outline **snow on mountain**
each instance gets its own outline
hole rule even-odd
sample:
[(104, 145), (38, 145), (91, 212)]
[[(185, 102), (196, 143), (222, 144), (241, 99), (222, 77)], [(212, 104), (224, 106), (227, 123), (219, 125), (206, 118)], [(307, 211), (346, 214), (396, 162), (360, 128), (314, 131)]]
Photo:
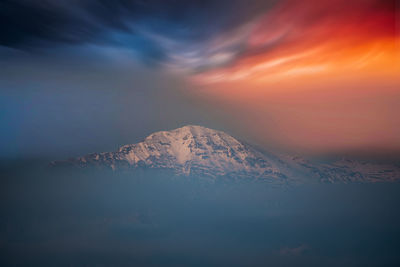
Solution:
[(329, 163), (319, 163), (310, 161), (300, 157), (290, 157), (285, 161), (297, 170), (299, 174), (323, 183), (351, 183), (374, 182), (392, 182), (400, 180), (400, 166), (392, 164), (381, 164), (345, 159)]
[(215, 178), (221, 176), (228, 176), (238, 178), (243, 177), (257, 179), (266, 179), (281, 183), (324, 182), (365, 182), (392, 181), (400, 179), (400, 168), (395, 166), (381, 165), (351, 161), (342, 161), (331, 164), (319, 164), (308, 161), (300, 157), (283, 156), (262, 152), (246, 144), (223, 132), (199, 126), (190, 125), (170, 131), (162, 131), (151, 134), (142, 142), (120, 147), (117, 152), (94, 153), (75, 159), (60, 162), (54, 162), (53, 165), (70, 165), (84, 167), (92, 166), (113, 168), (112, 170), (138, 168), (169, 169), (180, 175), (200, 175)]
[(239, 141), (226, 133), (199, 126), (190, 125), (170, 131), (163, 131), (154, 133), (150, 135), (141, 143), (122, 146), (117, 152), (96, 153), (75, 159), (69, 160), (68, 163), (82, 167), (89, 166), (107, 166), (113, 169), (118, 169), (130, 167), (140, 167), (170, 169), (181, 175), (203, 175), (214, 177), (227, 175), (246, 176), (250, 176), (256, 178), (283, 178), (285, 175), (278, 170), (263, 154)]

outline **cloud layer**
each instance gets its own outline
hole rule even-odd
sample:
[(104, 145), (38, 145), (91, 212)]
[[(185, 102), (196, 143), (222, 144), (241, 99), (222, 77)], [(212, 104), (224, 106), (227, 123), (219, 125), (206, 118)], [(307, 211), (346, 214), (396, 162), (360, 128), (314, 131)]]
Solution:
[(134, 50), (146, 61), (170, 61), (178, 60), (180, 54), (171, 54), (171, 50), (187, 47), (191, 47), (182, 54), (187, 56), (193, 48), (202, 46), (207, 40), (223, 32), (232, 30), (251, 20), (272, 6), (275, 1), (261, 1), (253, 0), (244, 2), (239, 0), (229, 1), (186, 1), (182, 0), (170, 1), (153, 0), (147, 1), (133, 1), (119, 0), (110, 2), (105, 0), (43, 1), (21, 0), (7, 1), (0, 2), (0, 45), (20, 49), (46, 49), (46, 47), (70, 44), (80, 45), (85, 44), (98, 44), (108, 46), (120, 46)]
[[(362, 65), (378, 54), (377, 50), (388, 50), (395, 35), (395, 20), (396, 10), (395, 1), (360, 0), (352, 1), (336, 0), (325, 2), (312, 0), (302, 1), (287, 0), (275, 1), (252, 0), (248, 1), (185, 1), (181, 0), (171, 1), (129, 1), (125, 0), (111, 1), (100, 0), (48, 1), (15, 0), (0, 2), (0, 45), (25, 50), (44, 50), (50, 47), (68, 45), (85, 45), (89, 44), (129, 49), (143, 62), (162, 65), (167, 68), (192, 73), (200, 73), (223, 69), (206, 76), (204, 81), (235, 80), (261, 75), (265, 78), (264, 73), (281, 72), (280, 66), (286, 65), (288, 74), (299, 74), (319, 72), (331, 67), (325, 63), (342, 59), (350, 54), (355, 55), (356, 64)], [(306, 60), (314, 58), (310, 63), (295, 67), (297, 62)], [(372, 47), (359, 47), (369, 43)], [(335, 58), (340, 52), (341, 58)], [(349, 47), (355, 48), (348, 52)], [(335, 59), (329, 58), (330, 53)]]

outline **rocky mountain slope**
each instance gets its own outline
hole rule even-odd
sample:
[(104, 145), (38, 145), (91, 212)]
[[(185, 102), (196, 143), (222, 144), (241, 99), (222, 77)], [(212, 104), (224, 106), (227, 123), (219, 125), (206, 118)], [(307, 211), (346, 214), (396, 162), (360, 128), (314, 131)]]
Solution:
[(326, 182), (330, 183), (341, 182), (367, 182), (394, 181), (400, 179), (400, 166), (382, 165), (345, 160), (329, 164), (318, 164), (299, 157), (285, 156), (262, 152), (246, 144), (223, 132), (199, 126), (189, 125), (174, 130), (157, 132), (150, 135), (142, 142), (123, 146), (116, 152), (95, 153), (69, 160), (53, 162), (52, 165), (56, 166), (63, 165), (85, 167), (93, 166), (103, 168), (110, 168), (114, 170), (144, 168), (172, 170), (175, 174), (185, 176), (194, 175), (212, 178), (222, 177), (260, 179), (281, 183)]

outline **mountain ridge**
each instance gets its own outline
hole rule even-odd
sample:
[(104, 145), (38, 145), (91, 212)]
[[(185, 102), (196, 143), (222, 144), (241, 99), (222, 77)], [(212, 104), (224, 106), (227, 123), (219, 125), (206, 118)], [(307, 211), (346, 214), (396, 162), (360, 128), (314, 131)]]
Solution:
[(237, 139), (221, 131), (195, 125), (188, 125), (169, 131), (161, 131), (150, 134), (140, 143), (124, 145), (114, 152), (91, 153), (85, 156), (63, 161), (55, 161), (50, 164), (54, 166), (66, 165), (84, 168), (91, 166), (115, 170), (143, 168), (172, 170), (176, 175), (187, 176), (192, 175), (203, 176), (215, 179), (222, 176), (267, 180), (280, 183), (326, 182), (331, 183), (396, 181), (400, 179), (400, 171), (398, 167), (390, 165), (366, 164), (355, 161), (340, 161), (329, 164), (322, 164), (313, 162), (298, 156), (280, 155), (260, 150)]

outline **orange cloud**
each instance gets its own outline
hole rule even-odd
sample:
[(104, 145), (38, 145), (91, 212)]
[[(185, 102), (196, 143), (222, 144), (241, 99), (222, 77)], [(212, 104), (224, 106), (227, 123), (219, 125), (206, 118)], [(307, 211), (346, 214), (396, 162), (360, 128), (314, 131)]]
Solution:
[(270, 11), (257, 21), (247, 39), (245, 50), (232, 64), (198, 74), (193, 77), (195, 81), (203, 84), (245, 81), (256, 84), (281, 81), (288, 78), (295, 79), (310, 76), (316, 78), (332, 75), (345, 75), (350, 71), (364, 71), (366, 75), (371, 72), (394, 75), (395, 68), (400, 66), (398, 62), (399, 56), (398, 36), (396, 34), (396, 10), (393, 2), (364, 0), (348, 1), (341, 0), (323, 1), (309, 0), (307, 1), (287, 1)]

